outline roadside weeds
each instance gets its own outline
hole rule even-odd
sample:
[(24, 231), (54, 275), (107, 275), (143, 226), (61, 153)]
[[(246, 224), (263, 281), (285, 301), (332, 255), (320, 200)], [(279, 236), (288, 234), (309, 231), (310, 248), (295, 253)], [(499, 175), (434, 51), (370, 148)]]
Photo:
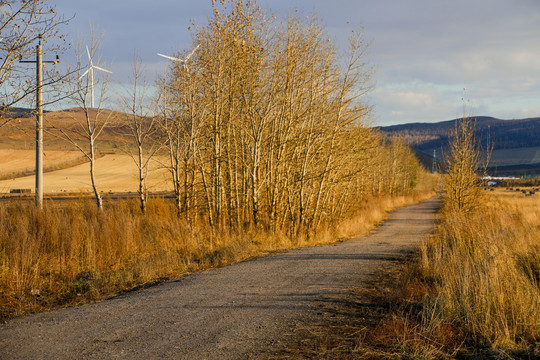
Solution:
[(453, 215), (443, 213), (441, 221), (434, 232), (413, 255), (380, 272), (361, 288), (351, 290), (347, 297), (332, 305), (333, 309), (324, 311), (318, 321), (294, 330), (290, 342), (276, 353), (275, 359), (459, 359), (467, 360), (488, 359), (516, 359), (531, 360), (540, 358), (539, 326), (535, 322), (539, 292), (538, 272), (540, 256), (538, 250), (539, 210), (537, 201), (501, 192), (483, 202), (481, 212), (456, 220)]
[(467, 335), (458, 327), (453, 324), (441, 321), (428, 328), (422, 315), (426, 295), (434, 291), (434, 280), (419, 275), (419, 254), (416, 253), (401, 261), (396, 261), (392, 267), (379, 272), (361, 288), (351, 289), (347, 297), (321, 307), (317, 321), (291, 329), (289, 341), (268, 358), (273, 359), (359, 359), (363, 360), (432, 359), (459, 359), (463, 360), (498, 359), (515, 359), (532, 360), (540, 357), (540, 347), (525, 349), (495, 349), (488, 347), (471, 346), (467, 341)]
[(431, 194), (408, 196), (382, 197), (364, 204), (355, 217), (324, 231), (292, 237), (256, 229), (247, 229), (240, 233), (229, 232), (215, 233), (200, 224), (190, 225), (177, 216), (172, 205), (156, 198), (149, 205), (149, 214), (145, 217), (138, 215), (137, 201), (120, 201), (98, 214), (90, 200), (82, 200), (76, 205), (61, 209), (46, 203), (46, 211), (40, 213), (33, 206), (13, 203), (0, 207), (0, 220), (4, 225), (0, 232), (0, 320), (35, 312), (99, 301), (145, 285), (213, 267), (218, 267), (290, 248), (334, 243), (369, 231), (386, 218), (388, 211), (404, 205), (421, 201)]

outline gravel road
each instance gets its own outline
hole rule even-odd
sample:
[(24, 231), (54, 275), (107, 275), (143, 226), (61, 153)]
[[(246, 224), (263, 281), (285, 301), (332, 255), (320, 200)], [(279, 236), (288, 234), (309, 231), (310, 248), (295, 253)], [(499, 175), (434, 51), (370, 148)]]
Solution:
[(388, 266), (414, 248), (433, 227), (439, 200), (432, 199), (425, 202), (396, 210), (383, 225), (368, 235), (330, 246), (303, 248), (190, 275), (95, 304), (20, 317), (0, 326), (0, 359), (105, 359), (114, 358), (137, 359), (254, 359), (262, 357), (281, 342), (292, 327), (315, 319), (318, 315), (318, 309), (326, 303), (336, 301), (345, 296), (351, 288), (358, 286), (383, 267)]

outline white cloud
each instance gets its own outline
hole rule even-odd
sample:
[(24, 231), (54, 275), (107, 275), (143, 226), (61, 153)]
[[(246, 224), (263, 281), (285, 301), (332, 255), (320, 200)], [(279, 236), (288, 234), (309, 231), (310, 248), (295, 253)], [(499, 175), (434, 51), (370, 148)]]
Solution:
[[(466, 86), (478, 114), (509, 118), (516, 118), (523, 115), (540, 117), (540, 93), (540, 25), (540, 1), (536, 0), (407, 0), (259, 0), (260, 6), (280, 15), (287, 15), (293, 6), (309, 14), (316, 10), (339, 46), (345, 47), (349, 31), (364, 26), (366, 40), (374, 40), (368, 55), (369, 63), (379, 70), (375, 78), (378, 87), (370, 97), (379, 122), (392, 123), (411, 121), (438, 121), (460, 116), (462, 88)], [(115, 60), (118, 75), (130, 72), (118, 68), (124, 64), (130, 64), (133, 48), (139, 48), (144, 61), (152, 68), (164, 67), (154, 53), (182, 50), (191, 46), (191, 36), (188, 30), (190, 19), (196, 18), (198, 24), (204, 24), (211, 15), (211, 0), (199, 1), (158, 0), (154, 1), (133, 0), (129, 3), (95, 0), (91, 3), (57, 0), (58, 11), (70, 15), (74, 12), (78, 13), (69, 28), (75, 38), (77, 30), (84, 33), (92, 22), (104, 29), (103, 50), (104, 60)]]
[[(390, 84), (378, 84), (374, 92), (372, 101), (375, 105), (375, 118), (378, 125), (385, 125), (409, 122), (429, 122), (439, 120), (446, 120), (456, 115), (456, 104), (459, 104), (462, 88), (447, 88), (427, 83), (416, 82), (414, 83)], [(384, 103), (384, 107), (379, 105)]]

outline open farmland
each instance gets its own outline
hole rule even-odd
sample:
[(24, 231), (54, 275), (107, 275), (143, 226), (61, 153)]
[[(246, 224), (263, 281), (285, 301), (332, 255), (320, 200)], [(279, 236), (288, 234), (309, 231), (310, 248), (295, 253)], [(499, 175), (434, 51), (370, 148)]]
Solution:
[[(44, 192), (50, 194), (88, 192), (92, 191), (88, 162), (80, 151), (67, 142), (53, 135), (53, 125), (68, 129), (76, 128), (85, 116), (80, 109), (70, 109), (62, 111), (45, 113), (46, 129), (44, 139)], [(97, 144), (96, 179), (98, 190), (106, 192), (136, 192), (138, 188), (137, 167), (126, 151), (131, 144), (131, 139), (118, 122), (125, 114), (106, 111), (105, 116), (110, 116), (110, 126), (106, 128)], [(16, 119), (3, 128), (0, 137), (0, 183), (0, 193), (9, 193), (11, 189), (35, 189), (35, 177), (33, 173), (35, 165), (34, 135), (35, 119), (30, 117)], [(172, 188), (168, 172), (165, 168), (167, 157), (155, 157), (152, 161), (148, 177), (148, 191), (164, 191)]]
[[(104, 156), (96, 161), (96, 178), (100, 191), (111, 192), (135, 192), (138, 188), (137, 167), (129, 155), (110, 154)], [(89, 173), (89, 164), (85, 163), (72, 167), (56, 171), (48, 172), (44, 174), (44, 193), (83, 192), (91, 192), (91, 187)], [(160, 163), (156, 158), (149, 172), (148, 185), (150, 191), (157, 191), (170, 190), (170, 184), (167, 171)], [(0, 193), (4, 193), (8, 192), (12, 189), (34, 189), (35, 176), (26, 176), (13, 179), (0, 181)], [(3, 166), (1, 171), (5, 171)]]
[[(85, 117), (84, 113), (81, 109), (76, 108), (44, 113), (44, 151), (46, 156), (50, 150), (61, 151), (75, 151), (74, 146), (60, 136), (60, 133), (54, 128), (60, 128), (70, 132), (75, 140), (79, 141), (82, 144), (86, 144), (85, 138), (75, 132), (80, 128), (80, 124), (85, 122)], [(125, 124), (126, 114), (107, 110), (103, 110), (101, 114), (102, 117), (108, 118), (108, 126), (104, 129), (97, 142), (97, 150), (99, 154), (120, 152), (132, 144), (132, 139), (126, 131)], [(1, 129), (0, 136), (0, 149), (13, 150), (11, 149), (34, 151), (35, 147), (35, 131), (36, 121), (34, 117), (22, 117), (14, 119)], [(96, 116), (96, 109), (89, 109), (90, 116)], [(43, 160), (48, 161), (45, 156)], [(0, 163), (0, 169), (3, 167)]]
[[(0, 177), (5, 178), (11, 175), (14, 175), (11, 177), (18, 177), (22, 174), (33, 172), (35, 168), (35, 150), (0, 149)], [(71, 164), (79, 161), (83, 162), (81, 153), (77, 151), (65, 151), (49, 150), (44, 153), (44, 166), (45, 170), (56, 169), (67, 167)]]

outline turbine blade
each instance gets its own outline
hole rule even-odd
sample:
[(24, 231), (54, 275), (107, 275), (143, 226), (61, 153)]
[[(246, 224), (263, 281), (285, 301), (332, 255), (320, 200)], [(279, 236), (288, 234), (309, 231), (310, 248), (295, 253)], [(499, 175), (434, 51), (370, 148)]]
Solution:
[(94, 66), (92, 67), (95, 69), (100, 70), (105, 72), (112, 73), (112, 72), (106, 69), (100, 68), (102, 67)]
[(158, 53), (157, 54), (157, 55), (168, 59), (173, 61), (180, 62), (185, 62), (184, 60), (177, 58), (165, 55)]
[(80, 80), (89, 73), (90, 69), (90, 68), (86, 70), (79, 78), (79, 80)]
[(86, 46), (86, 49), (89, 60), (91, 61), (92, 58), (90, 54), (88, 46)]
[(187, 56), (185, 59), (185, 61), (187, 61), (192, 57), (195, 52), (199, 47), (201, 45), (197, 45)]

